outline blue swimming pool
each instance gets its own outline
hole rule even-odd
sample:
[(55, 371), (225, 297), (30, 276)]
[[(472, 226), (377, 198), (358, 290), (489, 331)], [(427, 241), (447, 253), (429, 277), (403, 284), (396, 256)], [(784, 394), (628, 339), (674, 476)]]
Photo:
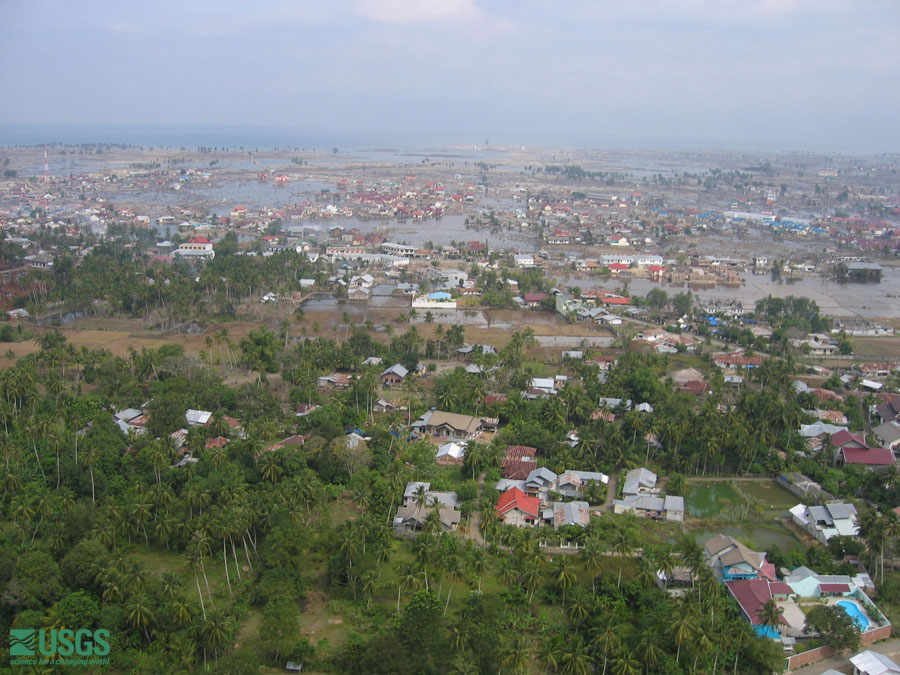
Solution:
[(870, 624), (868, 619), (860, 610), (855, 603), (847, 601), (841, 601), (836, 604), (841, 607), (855, 622), (861, 631), (867, 630)]

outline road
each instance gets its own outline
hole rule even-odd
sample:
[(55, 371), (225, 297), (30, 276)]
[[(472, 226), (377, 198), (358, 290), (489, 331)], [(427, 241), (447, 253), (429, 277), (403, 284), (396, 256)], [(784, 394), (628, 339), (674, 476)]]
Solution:
[[(829, 669), (833, 669), (843, 673), (852, 673), (852, 666), (849, 662), (850, 653), (845, 653), (795, 670), (787, 671), (793, 675), (820, 675)], [(900, 662), (900, 638), (895, 638), (877, 644), (861, 646), (860, 651), (868, 649), (890, 657), (896, 662)]]
[[(480, 546), (484, 547), (484, 540), (480, 530), (480, 521), (481, 517), (480, 510), (476, 510), (470, 516), (466, 538), (473, 540)], [(479, 476), (478, 481), (478, 497), (477, 501), (480, 502), (484, 489), (486, 472), (482, 472)]]

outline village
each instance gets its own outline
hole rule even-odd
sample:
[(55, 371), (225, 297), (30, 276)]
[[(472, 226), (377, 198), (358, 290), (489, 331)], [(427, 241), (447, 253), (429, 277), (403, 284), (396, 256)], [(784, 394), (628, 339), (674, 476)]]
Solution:
[[(142, 385), (104, 385), (102, 412), (73, 432), (86, 438), (114, 424), (123, 462), (177, 484), (233, 460), (251, 465), (273, 486), (301, 460), (337, 510), (351, 491), (375, 499), (379, 471), (394, 465), (398, 483), (380, 496), (397, 554), (442, 538), (520, 562), (536, 551), (552, 565), (571, 558), (590, 575), (587, 553), (600, 545), (615, 589), (643, 578), (672, 602), (719, 587), (754, 634), (771, 641), (789, 671), (832, 658), (874, 675), (866, 647), (889, 638), (899, 613), (897, 532), (900, 524), (900, 357), (890, 301), (898, 230), (866, 201), (860, 215), (807, 218), (778, 212), (780, 203), (824, 211), (830, 192), (802, 201), (791, 190), (746, 183), (741, 200), (713, 210), (673, 206), (656, 193), (672, 189), (672, 177), (639, 186), (619, 175), (596, 176), (593, 189), (546, 169), (497, 178), (494, 168), (425, 167), (391, 180), (353, 177), (365, 171), (351, 162), (339, 170), (298, 165), (252, 176), (273, 191), (315, 179), (322, 186), (305, 201), (278, 206), (141, 204), (137, 192), (214, 190), (217, 167), (132, 170), (0, 181), (0, 227), (4, 228), (0, 297), (9, 320), (2, 334), (10, 370), (46, 354), (67, 354), (55, 341), (80, 341), (94, 390), (109, 358)], [(874, 308), (821, 307), (802, 292), (830, 284), (858, 304), (857, 289), (868, 289)], [(165, 383), (207, 376), (239, 392), (241, 400)], [(872, 194), (886, 219), (898, 215), (890, 196), (860, 186), (855, 197)], [(352, 548), (336, 583), (358, 595)], [(88, 279), (119, 273), (117, 294)], [(348, 505), (347, 529), (366, 516), (365, 507)], [(408, 577), (429, 583), (429, 564)], [(840, 173), (814, 179), (836, 189)], [(398, 612), (405, 583), (392, 576), (396, 590)], [(775, 237), (781, 252), (758, 245)], [(681, 177), (682, 188), (705, 182)]]

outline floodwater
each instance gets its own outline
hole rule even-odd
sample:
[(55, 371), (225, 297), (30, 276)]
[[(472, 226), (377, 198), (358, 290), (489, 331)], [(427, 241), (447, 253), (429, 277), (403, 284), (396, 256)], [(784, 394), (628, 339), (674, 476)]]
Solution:
[(721, 287), (701, 289), (663, 285), (643, 278), (597, 279), (566, 279), (566, 286), (578, 286), (584, 289), (595, 288), (613, 290), (627, 284), (630, 294), (645, 295), (654, 288), (661, 288), (671, 295), (689, 290), (700, 300), (738, 300), (748, 312), (753, 309), (757, 300), (770, 296), (774, 297), (801, 296), (814, 300), (824, 314), (835, 316), (855, 316), (863, 318), (900, 318), (900, 297), (896, 289), (900, 288), (900, 268), (884, 268), (881, 284), (850, 283), (842, 284), (826, 280), (817, 276), (809, 276), (790, 283), (774, 283), (769, 275), (742, 274), (746, 284), (739, 287)]

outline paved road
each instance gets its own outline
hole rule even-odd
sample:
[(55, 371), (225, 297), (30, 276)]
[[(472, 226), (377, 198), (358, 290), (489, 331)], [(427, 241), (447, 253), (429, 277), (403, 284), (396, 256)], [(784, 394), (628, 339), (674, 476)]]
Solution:
[[(852, 666), (849, 661), (849, 657), (853, 654), (845, 653), (795, 670), (787, 671), (793, 675), (820, 675), (829, 669), (833, 669), (843, 673), (852, 673)], [(867, 649), (886, 655), (895, 661), (900, 663), (900, 637), (874, 644), (861, 646), (860, 651)]]

